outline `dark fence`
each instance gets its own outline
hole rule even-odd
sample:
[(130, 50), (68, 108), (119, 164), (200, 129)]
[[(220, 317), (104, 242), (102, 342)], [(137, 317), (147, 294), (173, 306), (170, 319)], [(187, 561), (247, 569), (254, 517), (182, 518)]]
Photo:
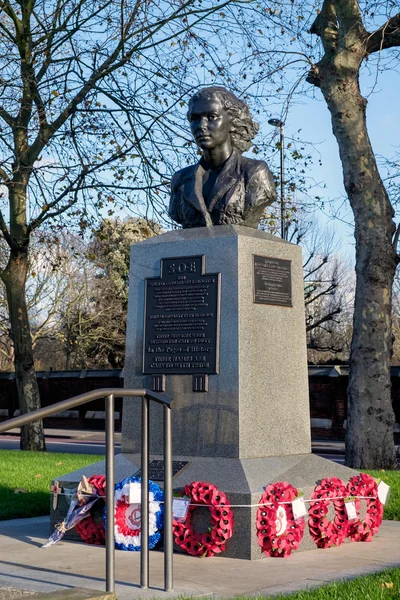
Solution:
[[(46, 407), (66, 399), (100, 388), (122, 388), (124, 384), (122, 370), (116, 369), (104, 370), (42, 371), (37, 371), (37, 378), (41, 399), (41, 407)], [(104, 399), (99, 399), (78, 407), (74, 411), (70, 411), (45, 419), (46, 426), (75, 426), (81, 428), (94, 425), (97, 420), (102, 427), (104, 423)], [(16, 416), (19, 408), (14, 373), (0, 373), (0, 421)], [(122, 416), (122, 398), (115, 398), (116, 429), (120, 427)]]
[[(311, 421), (314, 437), (331, 437), (344, 438), (347, 403), (348, 366), (308, 366)], [(37, 372), (37, 376), (41, 398), (42, 406), (46, 407), (59, 401), (99, 388), (112, 388), (123, 387), (123, 370), (86, 370)], [(101, 401), (94, 401), (69, 414), (58, 415), (46, 421), (46, 426), (87, 427), (104, 427), (104, 408)], [(0, 373), (0, 421), (15, 416), (18, 406), (14, 373)], [(400, 367), (392, 367), (392, 391), (393, 405), (396, 417), (396, 423), (400, 424)], [(122, 417), (122, 398), (115, 398), (116, 428), (120, 428)]]
[[(347, 412), (347, 390), (349, 375), (348, 366), (308, 366), (309, 378), (310, 410), (313, 437), (344, 438), (345, 432)], [(395, 432), (397, 438), (400, 431), (400, 367), (391, 367), (392, 399), (396, 420)]]

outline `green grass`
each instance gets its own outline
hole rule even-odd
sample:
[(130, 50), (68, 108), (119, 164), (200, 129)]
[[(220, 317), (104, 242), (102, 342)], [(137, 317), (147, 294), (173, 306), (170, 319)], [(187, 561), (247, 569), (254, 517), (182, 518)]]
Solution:
[(386, 471), (373, 470), (369, 471), (366, 471), (374, 477), (382, 480), (391, 487), (389, 500), (386, 506), (385, 505), (384, 519), (400, 521), (400, 471)]
[[(0, 450), (0, 520), (48, 515), (50, 511), (50, 484), (51, 480), (99, 460), (100, 457), (79, 454), (28, 452), (9, 450)], [(26, 491), (21, 493), (15, 493), (19, 488)]]
[[(252, 600), (285, 600), (392, 600), (399, 600), (400, 596), (400, 568), (386, 570), (376, 574), (361, 577), (352, 580), (332, 583), (312, 590), (298, 592), (293, 594), (274, 596), (262, 596), (252, 597)], [(241, 597), (242, 600), (246, 597)], [(237, 598), (234, 600), (241, 600)]]

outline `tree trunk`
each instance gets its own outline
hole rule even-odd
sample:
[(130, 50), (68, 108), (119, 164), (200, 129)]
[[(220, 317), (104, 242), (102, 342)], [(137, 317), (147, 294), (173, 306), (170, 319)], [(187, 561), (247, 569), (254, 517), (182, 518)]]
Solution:
[[(11, 332), (14, 345), (14, 358), (16, 382), (20, 409), (23, 414), (40, 408), (40, 398), (34, 365), (31, 337), (25, 292), (25, 286), (27, 273), (28, 255), (27, 250), (20, 250), (17, 254), (12, 253), (6, 269), (2, 277), (6, 288)], [(21, 450), (46, 451), (42, 420), (30, 424), (22, 427), (20, 444)]]
[(358, 74), (362, 56), (342, 48), (323, 70), (320, 82), (321, 90), (331, 113), (333, 132), (337, 140), (343, 169), (344, 183), (354, 215), (356, 247), (356, 287), (353, 336), (351, 348), (346, 441), (346, 465), (358, 469), (392, 469), (397, 467), (393, 433), (394, 416), (391, 397), (391, 378), (390, 369), (392, 349), (391, 315), (392, 303), (392, 284), (397, 263), (396, 253), (391, 240), (394, 232), (393, 210), (379, 174), (366, 127), (366, 101), (360, 94)]

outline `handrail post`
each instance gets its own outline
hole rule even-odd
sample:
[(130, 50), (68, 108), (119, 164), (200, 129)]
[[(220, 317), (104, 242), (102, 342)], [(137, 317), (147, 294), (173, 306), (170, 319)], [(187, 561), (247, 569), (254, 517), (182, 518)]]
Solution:
[(173, 558), (172, 511), (172, 457), (171, 400), (162, 394), (145, 389), (101, 388), (58, 402), (53, 405), (30, 412), (8, 420), (0, 424), (0, 434), (7, 431), (50, 416), (58, 412), (76, 407), (96, 399), (105, 398), (106, 410), (106, 569), (106, 586), (107, 592), (115, 593), (115, 537), (114, 514), (114, 397), (129, 397), (142, 398), (142, 440), (141, 470), (142, 474), (141, 485), (141, 549), (140, 566), (141, 588), (148, 588), (149, 582), (149, 401), (152, 400), (164, 406), (164, 463), (165, 467), (164, 482), (165, 506), (165, 529), (164, 583), (167, 591), (172, 590), (173, 584), (172, 562)]
[(106, 592), (114, 593), (115, 589), (115, 551), (114, 528), (114, 432), (114, 395), (111, 394), (105, 398), (106, 406)]
[(173, 591), (173, 543), (172, 520), (172, 503), (173, 499), (172, 480), (172, 435), (171, 412), (170, 406), (164, 405), (163, 409), (164, 415), (164, 591)]
[(140, 580), (141, 588), (148, 588), (149, 582), (149, 400), (146, 394), (142, 398), (142, 417), (141, 422), (142, 430), (141, 434), (142, 438), (141, 443), (141, 546), (140, 569)]

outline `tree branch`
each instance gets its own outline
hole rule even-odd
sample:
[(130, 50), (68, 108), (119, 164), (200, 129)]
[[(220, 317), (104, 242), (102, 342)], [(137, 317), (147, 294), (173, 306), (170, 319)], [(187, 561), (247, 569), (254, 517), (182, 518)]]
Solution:
[(338, 284), (337, 283), (333, 281), (328, 288), (325, 289), (320, 292), (314, 296), (310, 296), (309, 294), (312, 294), (312, 289), (309, 293), (308, 296), (306, 294), (305, 303), (306, 306), (314, 302), (319, 298), (323, 296), (328, 296), (332, 295), (332, 292), (336, 289)]
[(367, 34), (363, 22), (358, 0), (335, 0), (335, 8), (340, 30), (340, 37), (344, 44), (345, 45), (351, 44), (355, 41), (357, 42)]
[(321, 64), (329, 58), (334, 52), (337, 47), (339, 31), (334, 1), (332, 0), (324, 0), (322, 8), (312, 25), (309, 32), (320, 37), (325, 53), (320, 62), (312, 66), (306, 79), (307, 82), (318, 87), (320, 86), (320, 70)]
[(315, 34), (320, 37), (324, 48), (325, 52), (330, 52), (336, 47), (338, 38), (338, 27), (335, 6), (333, 0), (324, 0), (322, 8), (315, 20), (310, 29), (310, 34)]
[(368, 54), (381, 51), (381, 50), (392, 47), (400, 46), (400, 13), (399, 13), (390, 19), (381, 27), (373, 33), (368, 34), (367, 51)]
[(336, 314), (340, 314), (341, 310), (341, 308), (339, 307), (327, 314), (316, 322), (306, 326), (306, 330), (307, 332), (312, 330), (318, 327), (323, 323), (327, 321), (333, 320), (333, 318)]
[(11, 182), (11, 180), (8, 175), (6, 171), (1, 166), (0, 169), (0, 177), (2, 180), (1, 182), (0, 180), (0, 184), (5, 185), (10, 184)]
[(397, 250), (400, 233), (400, 223), (399, 223), (396, 229), (393, 240), (393, 247), (397, 257), (397, 260), (400, 261), (400, 255)]
[(6, 110), (1, 107), (0, 108), (0, 116), (10, 127), (14, 127), (16, 123), (16, 121)]
[(306, 345), (308, 350), (313, 350), (323, 352), (329, 352), (338, 353), (343, 352), (343, 347), (337, 347), (333, 345), (322, 345), (317, 342), (313, 341), (312, 341)]
[(12, 20), (14, 24), (15, 28), (18, 33), (19, 31), (20, 33), (22, 24), (20, 20), (12, 8), (10, 3), (9, 0), (3, 0), (5, 1), (0, 1), (0, 9), (4, 11)]
[(76, 193), (79, 189), (87, 173), (87, 168), (84, 167), (73, 183), (72, 183), (54, 200), (43, 207), (41, 212), (37, 217), (32, 220), (28, 227), (29, 232), (31, 232), (39, 227), (41, 223), (48, 219), (61, 214), (70, 208), (76, 202), (69, 203), (50, 213), (51, 209), (56, 207), (62, 199), (71, 193)]
[(15, 244), (8, 230), (2, 211), (0, 209), (0, 230), (2, 233), (6, 241), (10, 248), (15, 248)]
[[(83, 101), (90, 91), (95, 88), (98, 81), (113, 73), (130, 61), (134, 53), (159, 45), (172, 38), (168, 36), (164, 39), (156, 39), (152, 44), (145, 46), (147, 40), (154, 38), (159, 31), (170, 22), (178, 20), (186, 16), (188, 8), (193, 4), (193, 0), (188, 0), (165, 18), (148, 24), (138, 30), (134, 30), (133, 26), (135, 21), (136, 13), (132, 13), (125, 25), (121, 38), (117, 43), (114, 49), (107, 58), (90, 76), (86, 82), (58, 117), (46, 127), (44, 132), (38, 136), (29, 149), (29, 157), (31, 165), (37, 159), (43, 148), (53, 135), (66, 121), (74, 112), (79, 104)], [(203, 8), (191, 11), (190, 14), (200, 15), (196, 23), (201, 21), (208, 15), (228, 5), (232, 0), (228, 0), (211, 8)], [(139, 36), (140, 40), (118, 59), (127, 42)], [(175, 33), (174, 37), (187, 30), (189, 26), (185, 25), (181, 30)], [(234, 0), (244, 5), (252, 0)]]
[(321, 60), (311, 68), (307, 78), (307, 82), (319, 87), (321, 78), (321, 72), (328, 64), (334, 53), (344, 49), (362, 54), (362, 59), (365, 55), (365, 41), (368, 35), (363, 23), (361, 12), (357, 0), (324, 0), (321, 11), (310, 28), (310, 32), (319, 36), (322, 42), (325, 53)]

